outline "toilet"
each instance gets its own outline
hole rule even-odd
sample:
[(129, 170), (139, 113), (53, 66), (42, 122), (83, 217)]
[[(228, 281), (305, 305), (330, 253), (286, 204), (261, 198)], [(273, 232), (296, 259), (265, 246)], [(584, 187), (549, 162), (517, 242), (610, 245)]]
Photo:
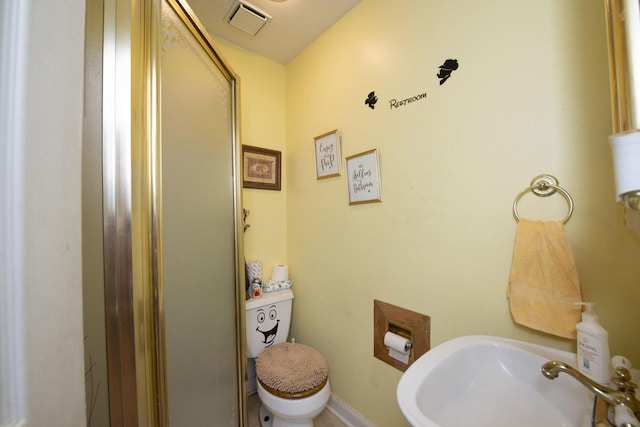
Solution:
[(262, 427), (313, 427), (313, 419), (323, 411), (330, 397), (330, 387), (326, 360), (315, 348), (299, 343), (290, 343), (286, 341), (290, 329), (293, 295), (291, 288), (269, 293), (264, 293), (261, 298), (246, 300), (247, 357), (256, 359), (257, 392), (261, 402), (260, 419)]

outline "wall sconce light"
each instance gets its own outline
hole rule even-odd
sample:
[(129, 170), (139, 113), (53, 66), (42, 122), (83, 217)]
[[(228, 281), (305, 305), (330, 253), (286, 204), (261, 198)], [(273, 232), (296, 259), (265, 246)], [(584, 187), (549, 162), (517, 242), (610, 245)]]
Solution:
[(609, 138), (612, 149), (617, 199), (625, 204), (629, 209), (640, 210), (640, 130), (611, 135)]

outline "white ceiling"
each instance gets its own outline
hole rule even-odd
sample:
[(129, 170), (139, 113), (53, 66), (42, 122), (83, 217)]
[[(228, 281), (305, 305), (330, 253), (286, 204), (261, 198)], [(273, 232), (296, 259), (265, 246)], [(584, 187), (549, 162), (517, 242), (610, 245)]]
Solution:
[(225, 19), (236, 0), (186, 0), (209, 34), (225, 40), (271, 59), (282, 64), (286, 64), (327, 29), (348, 12), (362, 0), (288, 0), (284, 1), (262, 0), (241, 0), (272, 17), (266, 24), (255, 36), (248, 34), (228, 23)]

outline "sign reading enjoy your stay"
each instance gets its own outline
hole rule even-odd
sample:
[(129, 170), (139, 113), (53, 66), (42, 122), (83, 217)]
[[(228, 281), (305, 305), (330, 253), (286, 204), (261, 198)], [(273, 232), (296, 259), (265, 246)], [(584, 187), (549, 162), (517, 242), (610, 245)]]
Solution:
[(340, 175), (341, 158), (340, 149), (340, 142), (338, 133), (338, 129), (319, 136), (315, 138), (315, 147), (316, 165), (317, 179), (320, 179)]

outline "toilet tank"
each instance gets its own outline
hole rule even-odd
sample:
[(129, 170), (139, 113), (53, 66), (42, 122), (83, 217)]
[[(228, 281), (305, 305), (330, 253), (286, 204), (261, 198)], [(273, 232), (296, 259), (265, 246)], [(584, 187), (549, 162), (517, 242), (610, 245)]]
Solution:
[(289, 333), (292, 308), (293, 292), (289, 289), (268, 293), (263, 293), (261, 298), (246, 300), (246, 322), (247, 356), (250, 358), (255, 358), (265, 349), (274, 344), (285, 342)]

